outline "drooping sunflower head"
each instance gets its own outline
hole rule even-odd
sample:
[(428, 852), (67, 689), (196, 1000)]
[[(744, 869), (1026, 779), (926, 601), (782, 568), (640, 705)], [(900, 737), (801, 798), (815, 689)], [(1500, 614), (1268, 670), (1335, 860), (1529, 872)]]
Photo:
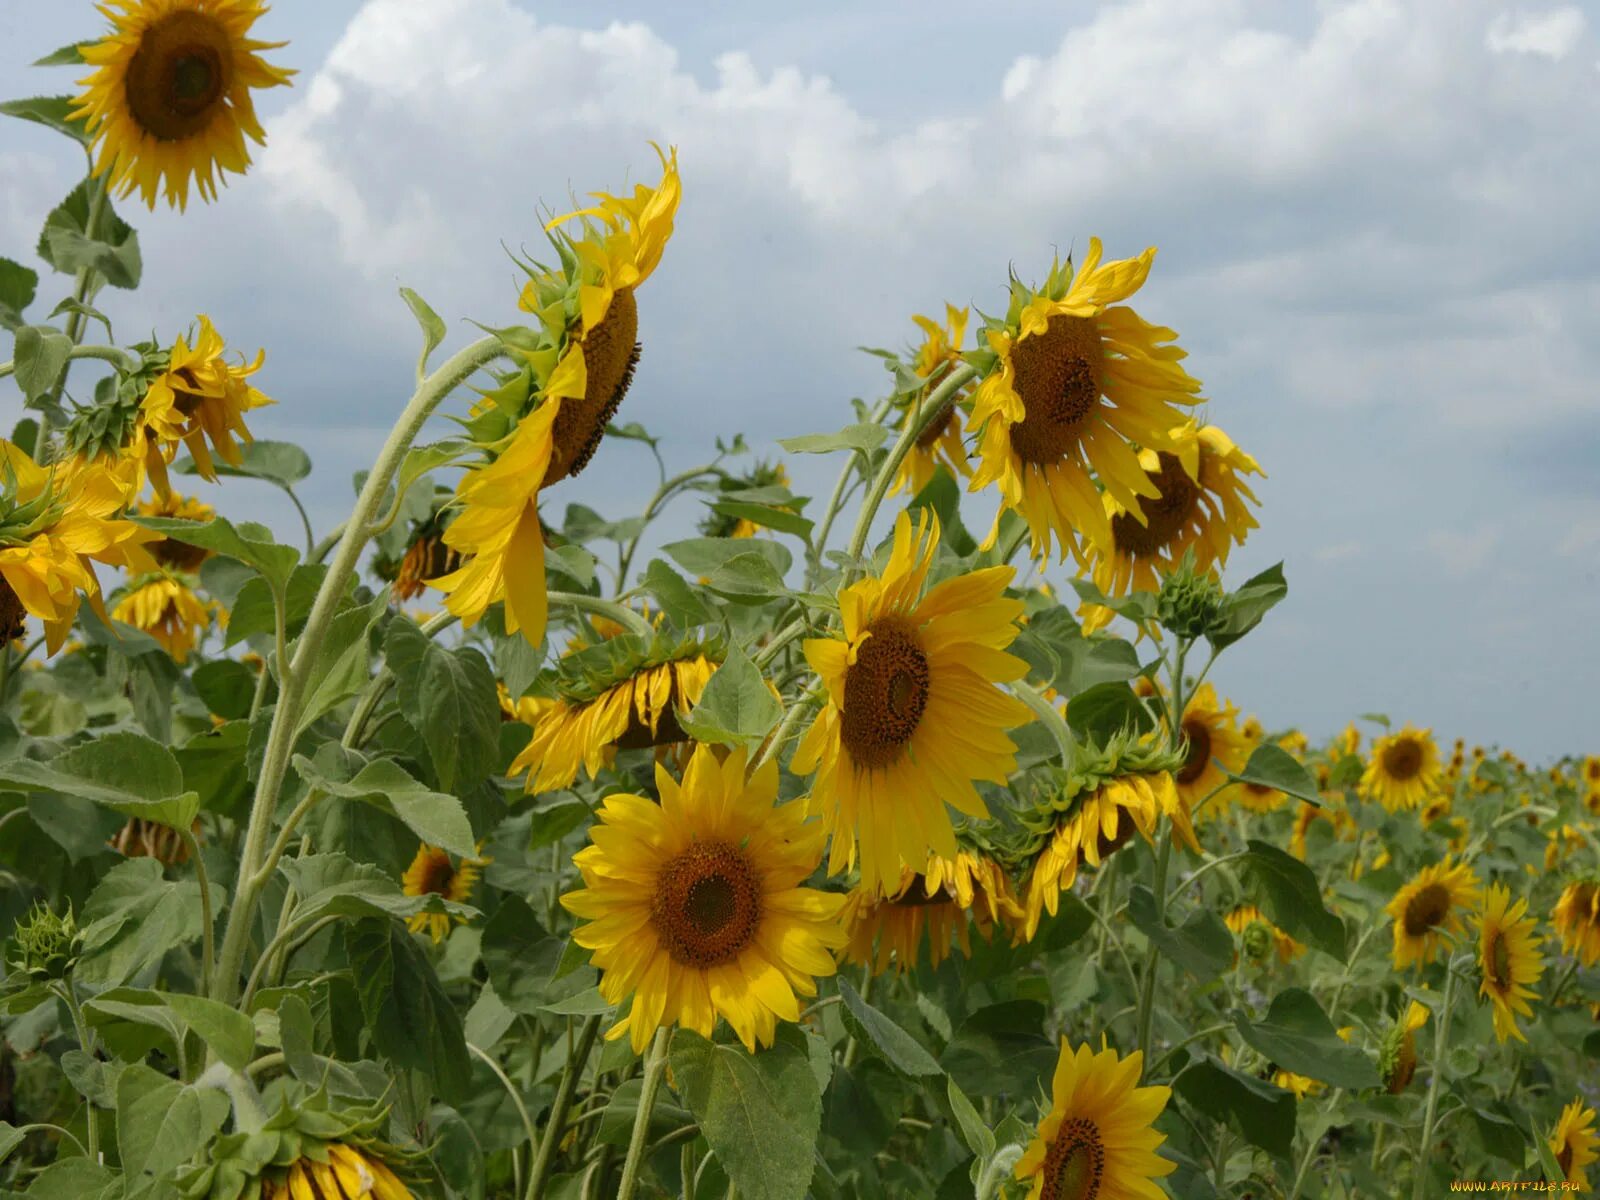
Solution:
[[(169, 492), (164, 496), (157, 494), (139, 501), (135, 511), (139, 516), (186, 520), (208, 524), (217, 515), (212, 507), (196, 498)], [(209, 550), (182, 542), (170, 537), (164, 537), (150, 545), (149, 550), (159, 565), (181, 572), (194, 572), (212, 555)]]
[[(177, 866), (189, 861), (188, 844), (179, 831), (171, 826), (137, 817), (130, 817), (121, 829), (109, 839), (108, 845), (126, 857), (150, 857), (166, 866)], [(197, 819), (191, 831), (198, 836), (201, 826)]]
[(886, 892), (898, 885), (904, 865), (922, 865), (931, 852), (952, 860), (958, 851), (947, 804), (977, 820), (989, 815), (974, 782), (1004, 783), (1015, 766), (1015, 745), (1004, 732), (1031, 719), (1027, 707), (995, 685), (1023, 678), (1027, 664), (1004, 651), (1016, 637), (1023, 603), (1004, 594), (1015, 572), (1008, 566), (980, 569), (926, 587), (940, 537), (937, 520), (926, 513), (915, 527), (904, 512), (897, 518), (890, 556), (882, 574), (845, 587), (838, 595), (843, 627), (840, 637), (806, 640), (804, 654), (826, 689), (824, 705), (799, 745), (791, 767), (798, 775), (815, 772), (810, 801), (832, 836), (829, 872), (847, 871), (859, 853), (863, 887)]
[[(1239, 772), (1247, 760), (1250, 748), (1237, 726), (1238, 710), (1231, 702), (1219, 702), (1214, 687), (1208, 682), (1201, 685), (1185, 706), (1181, 729), (1186, 748), (1185, 758), (1173, 775), (1183, 800), (1194, 808), (1215, 790), (1227, 784), (1227, 771)], [(1216, 814), (1220, 808), (1214, 800), (1197, 814), (1202, 821)]]
[(1584, 967), (1588, 967), (1600, 960), (1600, 875), (1572, 880), (1564, 887), (1555, 907), (1553, 917), (1555, 927), (1561, 938), (1563, 953), (1575, 954)]
[(1224, 923), (1239, 941), (1241, 951), (1246, 959), (1259, 963), (1275, 953), (1280, 961), (1288, 962), (1305, 952), (1305, 947), (1265, 917), (1256, 905), (1244, 904), (1235, 907), (1224, 916)]
[(600, 992), (613, 1005), (632, 997), (630, 1011), (607, 1033), (608, 1039), (628, 1034), (635, 1051), (642, 1051), (658, 1027), (680, 1025), (709, 1038), (718, 1016), (728, 1022), (747, 1049), (772, 1044), (778, 1020), (799, 1020), (798, 997), (816, 994), (815, 977), (834, 973), (833, 952), (846, 942), (838, 917), (845, 897), (800, 886), (819, 864), (825, 834), (818, 823), (807, 821), (800, 803), (776, 805), (778, 765), (769, 759), (746, 780), (747, 753), (735, 749), (720, 763), (710, 746), (697, 746), (679, 783), (659, 764), (655, 770), (659, 801), (625, 793), (606, 797), (588, 845), (573, 858), (586, 886), (562, 896), (561, 903), (581, 921), (572, 936), (601, 971)]
[[(930, 417), (900, 465), (889, 495), (894, 496), (904, 491), (914, 496), (928, 485), (940, 465), (944, 465), (954, 478), (970, 478), (972, 471), (962, 439), (963, 416), (971, 389), (968, 384), (949, 397)], [(921, 387), (905, 394), (903, 425), (916, 421), (928, 396), (948, 372), (961, 362), (969, 311), (947, 304), (945, 325), (921, 314), (912, 316), (924, 337), (911, 356), (911, 368), (917, 378), (927, 381)]]
[(1360, 791), (1365, 798), (1378, 800), (1389, 811), (1418, 808), (1433, 795), (1439, 786), (1440, 761), (1437, 747), (1429, 729), (1417, 729), (1409, 724), (1399, 731), (1381, 738), (1375, 743), (1360, 782)]
[(1051, 1105), (1014, 1169), (1015, 1178), (1028, 1184), (1027, 1200), (1111, 1200), (1117, 1198), (1160, 1200), (1166, 1194), (1154, 1181), (1172, 1172), (1177, 1164), (1155, 1153), (1166, 1137), (1152, 1127), (1171, 1096), (1169, 1087), (1138, 1087), (1144, 1055), (1137, 1051), (1122, 1059), (1109, 1047), (1095, 1053), (1086, 1043), (1072, 1050), (1064, 1038), (1052, 1081)]
[(111, 610), (112, 617), (149, 634), (180, 664), (184, 663), (212, 621), (211, 607), (195, 593), (192, 577), (167, 571), (134, 579)]
[(1481, 977), (1480, 996), (1490, 999), (1493, 1006), (1493, 1022), (1497, 1040), (1502, 1043), (1509, 1037), (1527, 1041), (1516, 1024), (1516, 1016), (1530, 1016), (1532, 1011), (1527, 1001), (1535, 996), (1531, 986), (1543, 973), (1543, 957), (1538, 948), (1542, 941), (1535, 933), (1537, 921), (1527, 915), (1527, 900), (1522, 899), (1512, 903), (1510, 890), (1501, 883), (1492, 883), (1487, 890), (1480, 918), (1478, 961)]
[(1413, 1079), (1417, 1065), (1415, 1034), (1428, 1022), (1429, 1008), (1415, 1000), (1411, 1000), (1402, 1018), (1398, 1019), (1386, 1034), (1380, 1048), (1378, 1060), (1379, 1073), (1388, 1094), (1397, 1095), (1405, 1091)]
[(83, 61), (96, 69), (78, 83), (85, 87), (70, 115), (84, 119), (95, 140), (95, 175), (108, 175), (107, 184), (124, 197), (135, 190), (152, 210), (161, 191), (170, 206), (185, 208), (191, 180), (202, 199), (214, 200), (224, 172), (243, 173), (251, 162), (245, 137), (264, 145), (265, 136), (255, 114), (251, 90), (288, 84), (294, 71), (268, 65), (258, 53), (285, 45), (252, 39), (250, 29), (267, 8), (255, 0), (108, 0), (100, 6), (113, 27), (101, 41), (80, 47)]
[(721, 643), (681, 634), (658, 634), (648, 641), (631, 634), (621, 634), (562, 658), (557, 670), (555, 703), (541, 717), (530, 740), (507, 769), (509, 778), (527, 773), (527, 791), (538, 794), (570, 786), (582, 767), (591, 779), (612, 761), (618, 749), (670, 748), (687, 744), (690, 740), (678, 718), (691, 710), (726, 653)]
[(1130, 442), (1155, 451), (1173, 449), (1172, 431), (1184, 423), (1178, 406), (1197, 403), (1200, 384), (1179, 365), (1184, 356), (1172, 330), (1149, 324), (1123, 302), (1144, 284), (1156, 251), (1152, 247), (1134, 259), (1101, 263), (1101, 242), (1094, 237), (1081, 268), (1056, 263), (1042, 286), (1032, 290), (1013, 277), (1010, 304), (1004, 319), (986, 319), (986, 347), (968, 357), (987, 374), (976, 392), (967, 431), (979, 434), (980, 465), (970, 484), (973, 490), (997, 483), (1003, 508), (1017, 511), (1028, 523), (1036, 556), (1048, 557), (1054, 540), (1063, 560), (1069, 551), (1082, 560), (1084, 541), (1106, 553), (1113, 542), (1105, 506), (1095, 482), (1140, 524), (1147, 520), (1139, 497), (1160, 497)]
[[(681, 191), (675, 147), (667, 154), (656, 147), (663, 174), (658, 186), (636, 185), (631, 198), (593, 192), (594, 205), (554, 218), (545, 226), (562, 264), (556, 269), (527, 264), (528, 279), (518, 305), (538, 318), (542, 331), (540, 346), (526, 353), (547, 403), (557, 402), (553, 428), (554, 452), (545, 483), (553, 483), (584, 470), (626, 394), (639, 359), (637, 289), (655, 269), (672, 234)], [(576, 218), (579, 223), (576, 232), (561, 227)]]
[(1441, 862), (1424, 868), (1398, 891), (1385, 910), (1394, 922), (1393, 964), (1396, 970), (1403, 970), (1413, 965), (1425, 965), (1435, 958), (1444, 934), (1459, 936), (1464, 931), (1463, 916), (1481, 907), (1482, 895), (1478, 879), (1466, 863), (1454, 863), (1447, 857)]
[[(480, 856), (456, 860), (443, 848), (424, 843), (420, 845), (410, 865), (402, 877), (402, 891), (404, 895), (416, 897), (437, 896), (456, 905), (467, 904), (481, 870), (490, 860)], [(440, 943), (448, 933), (452, 923), (465, 923), (466, 917), (458, 913), (438, 911), (416, 913), (407, 919), (407, 928), (414, 933), (428, 932), (435, 944)]]
[(1590, 1185), (1586, 1168), (1600, 1159), (1600, 1134), (1595, 1128), (1597, 1113), (1581, 1096), (1567, 1104), (1547, 1143), (1565, 1177), (1565, 1181), (1581, 1191), (1587, 1191)]
[(443, 533), (453, 512), (448, 506), (449, 491), (437, 486), (426, 513), (411, 522), (406, 532), (402, 551), (397, 543), (385, 548), (381, 541), (371, 564), (372, 573), (379, 579), (390, 584), (392, 597), (399, 603), (408, 602), (423, 594), (431, 581), (455, 571), (462, 564), (459, 553), (444, 542)]

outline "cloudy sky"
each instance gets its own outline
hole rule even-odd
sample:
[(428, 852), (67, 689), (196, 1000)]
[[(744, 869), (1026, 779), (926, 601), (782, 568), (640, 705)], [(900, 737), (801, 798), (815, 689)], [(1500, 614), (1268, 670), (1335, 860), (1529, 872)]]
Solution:
[[(1003, 309), (1008, 263), (1027, 279), (1096, 234), (1116, 257), (1161, 247), (1139, 311), (1179, 330), (1216, 422), (1263, 463), (1261, 528), (1232, 561), (1233, 580), (1285, 559), (1291, 598), (1217, 668), (1218, 683), (1244, 710), (1321, 735), (1370, 710), (1538, 757), (1598, 749), (1593, 695), (1600, 672), (1600, 223), (1600, 9), (1578, 5), (1372, 0), (1295, 5), (1202, 0), (1093, 4), (841, 3), (790, 6), (536, 3), (532, 0), (281, 0), (256, 30), (291, 43), (269, 57), (300, 70), (294, 86), (260, 96), (269, 142), (251, 174), (187, 216), (122, 208), (142, 233), (145, 286), (103, 299), (122, 339), (171, 334), (203, 310), (240, 349), (268, 349), (260, 385), (280, 403), (252, 423), (259, 436), (301, 441), (317, 465), (305, 493), (320, 527), (334, 522), (408, 391), (416, 334), (395, 288), (414, 286), (451, 322), (455, 342), (513, 317), (518, 274), (501, 247), (539, 246), (538, 211), (571, 193), (656, 177), (650, 138), (679, 146), (685, 197), (663, 266), (641, 295), (642, 364), (625, 413), (660, 435), (671, 466), (703, 462), (713, 435), (742, 429), (755, 445), (845, 424), (848, 397), (876, 395), (883, 373), (854, 346), (906, 344), (911, 312), (939, 312), (944, 301)], [(29, 260), (41, 217), (74, 183), (78, 164), (62, 139), (11, 121), (0, 132), (0, 253)], [(100, 26), (89, 3), (7, 0), (0, 8), (0, 96), (69, 90), (73, 74), (23, 64)], [(654, 473), (641, 446), (619, 444), (562, 492), (617, 517), (639, 507)], [(270, 488), (231, 485), (226, 509), (294, 529)], [(799, 463), (799, 491), (822, 491), (825, 464)], [(688, 501), (663, 532), (681, 534), (696, 515)], [(1, 383), (0, 419), (15, 419), (16, 393)]]

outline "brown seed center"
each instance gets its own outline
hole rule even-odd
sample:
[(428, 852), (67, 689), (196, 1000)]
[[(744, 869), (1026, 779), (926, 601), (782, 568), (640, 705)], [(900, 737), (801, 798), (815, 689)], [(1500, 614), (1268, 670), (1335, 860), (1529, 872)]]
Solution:
[(897, 760), (916, 731), (926, 707), (930, 682), (930, 665), (911, 626), (892, 620), (875, 622), (858, 648), (855, 663), (847, 669), (840, 737), (856, 765), (881, 768)]
[(581, 349), (586, 371), (586, 389), (583, 398), (566, 398), (553, 424), (554, 451), (544, 484), (548, 485), (581, 472), (596, 452), (605, 430), (627, 393), (642, 349), (637, 341), (638, 325), (637, 305), (632, 287), (616, 290), (606, 313), (598, 325), (583, 336)]
[(1491, 936), (1489, 945), (1483, 955), (1485, 970), (1491, 984), (1501, 990), (1508, 990), (1512, 984), (1509, 946), (1504, 932), (1497, 931)]
[(0, 647), (24, 635), (26, 611), (12, 586), (4, 576), (0, 574)]
[(1132, 514), (1120, 513), (1111, 518), (1111, 528), (1117, 548), (1124, 553), (1136, 556), (1153, 556), (1166, 549), (1188, 524), (1195, 510), (1199, 489), (1176, 456), (1161, 452), (1157, 471), (1148, 473), (1150, 480), (1161, 490), (1158, 498), (1141, 497), (1139, 504), (1147, 522), (1142, 524)]
[(1058, 315), (1050, 317), (1044, 333), (1018, 339), (1011, 352), (1016, 390), (1024, 405), (1024, 419), (1010, 430), (1011, 445), (1022, 463), (1048, 466), (1076, 449), (1085, 422), (1100, 401), (1104, 379), (1104, 354), (1097, 324), (1093, 318)]
[(651, 922), (670, 956), (681, 965), (697, 968), (711, 967), (735, 958), (753, 939), (759, 926), (761, 911), (761, 883), (744, 850), (723, 841), (696, 842), (668, 862), (659, 872), (651, 902)]
[(432, 856), (428, 859), (420, 888), (420, 894), (448, 895), (455, 871), (448, 857), (441, 853)]
[(1430, 883), (1413, 896), (1407, 904), (1403, 915), (1403, 928), (1408, 935), (1415, 937), (1421, 936), (1439, 925), (1448, 913), (1451, 906), (1450, 893), (1444, 885), (1437, 883)]
[(1188, 747), (1185, 759), (1175, 777), (1178, 783), (1190, 784), (1202, 776), (1210, 762), (1212, 741), (1210, 728), (1205, 721), (1195, 717), (1189, 717), (1184, 720), (1182, 728)]
[(145, 32), (127, 68), (125, 85), (128, 107), (141, 130), (160, 141), (184, 140), (204, 130), (221, 104), (231, 82), (232, 62), (228, 33), (211, 15), (189, 9), (179, 9), (156, 21)]
[(1423, 762), (1423, 748), (1417, 740), (1407, 737), (1387, 746), (1382, 753), (1382, 763), (1385, 773), (1398, 782), (1406, 782), (1414, 778), (1420, 773)]
[(917, 449), (929, 452), (949, 430), (954, 422), (956, 410), (954, 400), (946, 402), (938, 413), (918, 436), (916, 440)]
[(1075, 1118), (1062, 1124), (1050, 1146), (1043, 1165), (1040, 1200), (1092, 1200), (1099, 1195), (1105, 1167), (1105, 1150), (1097, 1125), (1091, 1119)]

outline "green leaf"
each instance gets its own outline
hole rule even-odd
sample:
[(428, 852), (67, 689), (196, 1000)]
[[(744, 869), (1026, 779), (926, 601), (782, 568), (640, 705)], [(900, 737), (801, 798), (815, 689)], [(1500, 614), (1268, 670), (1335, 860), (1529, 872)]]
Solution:
[(37, 272), (8, 258), (0, 257), (0, 328), (15, 330), (25, 324), (22, 314), (35, 297), (38, 280)]
[(714, 576), (726, 566), (731, 559), (753, 556), (765, 559), (773, 575), (781, 579), (792, 567), (793, 557), (788, 548), (777, 542), (764, 539), (723, 539), (702, 537), (666, 544), (662, 549), (687, 572), (694, 576)]
[(235, 559), (258, 570), (269, 582), (280, 587), (285, 585), (301, 554), (294, 547), (275, 543), (266, 527), (251, 524), (237, 529), (227, 518), (219, 517), (204, 523), (174, 518), (152, 517), (133, 517), (137, 523), (184, 544), (200, 547)]
[(21, 758), (0, 763), (0, 780), (23, 790), (65, 793), (103, 805), (125, 815), (139, 817), (188, 831), (200, 808), (197, 794), (183, 791), (182, 771), (169, 748), (133, 732), (113, 732), (83, 743), (45, 763)]
[(1232, 964), (1235, 952), (1231, 934), (1220, 918), (1208, 909), (1196, 909), (1178, 929), (1171, 927), (1158, 915), (1154, 896), (1148, 888), (1135, 884), (1131, 890), (1128, 905), (1128, 914), (1133, 923), (1162, 953), (1202, 983), (1215, 979)]
[(671, 568), (664, 559), (652, 558), (639, 585), (656, 598), (656, 603), (674, 625), (705, 625), (711, 621), (711, 612), (686, 579)]
[(169, 1175), (205, 1146), (221, 1127), (231, 1108), (225, 1093), (210, 1087), (185, 1086), (141, 1064), (131, 1064), (123, 1071), (117, 1085), (117, 1137), (124, 1173), (133, 1178), (144, 1172), (159, 1177)]
[(517, 1015), (500, 1000), (492, 985), (484, 985), (464, 1020), (464, 1034), (469, 1044), (486, 1050), (496, 1045), (516, 1021)]
[[(309, 671), (302, 711), (299, 715), (295, 733), (296, 738), (320, 717), (364, 688), (370, 681), (370, 661), (369, 632), (378, 619), (387, 612), (387, 592), (379, 592), (368, 605), (348, 608), (334, 617)], [(300, 648), (298, 638), (294, 650)]]
[(48, 216), (37, 246), (38, 255), (60, 272), (72, 275), (84, 267), (99, 272), (111, 286), (127, 289), (136, 288), (143, 272), (137, 232), (114, 213), (109, 197), (105, 198), (95, 238), (88, 237), (88, 222), (91, 204), (88, 193), (90, 182), (85, 179)]
[(1109, 598), (1089, 579), (1073, 579), (1071, 584), (1083, 602), (1104, 607), (1129, 620), (1139, 624), (1154, 617), (1156, 604), (1156, 594), (1146, 591), (1135, 591), (1124, 597)]
[(735, 644), (730, 646), (725, 660), (708, 681), (698, 703), (682, 722), (685, 731), (697, 740), (731, 746), (745, 745), (764, 737), (783, 716), (782, 704), (769, 688), (765, 678), (739, 646)]
[[(253, 634), (275, 635), (276, 609), (271, 588), (261, 576), (251, 576), (239, 590), (230, 608), (224, 645), (231, 646)], [(285, 610), (286, 634), (291, 638), (299, 635), (327, 572), (326, 564), (296, 564), (285, 587)], [(347, 590), (352, 593), (356, 582), (352, 577)]]
[(695, 1117), (717, 1161), (745, 1200), (803, 1200), (814, 1171), (814, 1151), (821, 1123), (821, 1095), (805, 1052), (786, 1038), (752, 1056), (740, 1046), (713, 1043), (681, 1027), (674, 1032), (670, 1048), (670, 1064), (678, 1095)]
[(257, 674), (243, 663), (229, 659), (216, 659), (201, 664), (192, 671), (191, 681), (208, 711), (226, 721), (246, 719), (253, 699), (257, 680)]
[(437, 644), (410, 621), (397, 620), (390, 623), (384, 644), (389, 669), (395, 673), (400, 710), (428, 749), (440, 787), (458, 792), (488, 777), (497, 765), (500, 713), (493, 671), (480, 653), (470, 647), (452, 651)]
[(869, 453), (883, 444), (888, 435), (888, 430), (882, 425), (871, 423), (852, 424), (832, 434), (810, 434), (778, 440), (783, 449), (795, 453), (828, 453), (843, 449)]
[(1126, 730), (1145, 732), (1153, 728), (1153, 720), (1148, 710), (1128, 684), (1121, 682), (1103, 682), (1070, 697), (1067, 709), (1067, 722), (1076, 736), (1101, 743)]
[(996, 1150), (996, 1138), (971, 1102), (953, 1078), (947, 1081), (947, 1099), (963, 1141), (971, 1152), (980, 1159), (988, 1159)]
[(72, 96), (41, 96), (0, 102), (0, 113), (46, 126), (59, 132), (86, 146), (90, 143), (91, 137), (82, 119), (72, 119), (68, 115), (76, 104)]
[[(1126, 682), (1138, 674), (1141, 669), (1137, 652), (1132, 644), (1122, 639), (1102, 636), (1086, 638), (1063, 636), (1059, 644), (1062, 666), (1054, 686), (1061, 694), (1072, 697), (1101, 684)], [(1040, 623), (1036, 617), (1029, 627)]]
[(592, 967), (583, 966), (562, 976), (560, 969), (565, 947), (562, 940), (547, 933), (527, 903), (520, 896), (508, 895), (483, 927), (480, 953), (490, 981), (502, 1002), (513, 1011), (531, 1016), (593, 987), (598, 975)]
[[(84, 947), (78, 970), (80, 979), (116, 985), (158, 962), (170, 950), (199, 939), (202, 927), (199, 885), (192, 880), (166, 881), (161, 864), (150, 857), (123, 861), (108, 871), (86, 901), (79, 920), (84, 929)], [(224, 898), (219, 889), (213, 888), (213, 912), (220, 910)]]
[[(713, 591), (742, 604), (763, 604), (774, 598), (790, 594), (783, 577), (775, 568), (767, 556), (753, 552), (745, 552), (728, 557), (705, 581), (705, 585)], [(759, 544), (750, 539), (741, 539), (731, 544), (747, 546)]]
[(1196, 1112), (1210, 1120), (1223, 1120), (1249, 1142), (1280, 1158), (1287, 1158), (1292, 1148), (1296, 1118), (1296, 1102), (1293, 1093), (1232, 1069), (1210, 1055), (1199, 1055), (1173, 1080), (1172, 1087)]
[(64, 315), (78, 314), (86, 320), (99, 321), (105, 329), (107, 341), (114, 343), (115, 339), (109, 319), (103, 312), (91, 305), (71, 297), (65, 297), (49, 313), (49, 320)]
[(185, 788), (199, 794), (202, 810), (226, 814), (233, 812), (246, 795), (249, 785), (246, 757), (250, 724), (243, 720), (236, 720), (193, 736), (174, 753), (183, 772)]
[(1272, 743), (1263, 743), (1254, 750), (1244, 768), (1238, 773), (1228, 772), (1230, 779), (1275, 789), (1321, 808), (1322, 800), (1314, 777), (1291, 753)]
[(243, 1070), (251, 1060), (255, 1042), (254, 1027), (249, 1017), (231, 1006), (199, 996), (177, 993), (159, 993), (170, 1009), (215, 1052), (218, 1058), (235, 1070)]
[(1262, 891), (1263, 905), (1272, 921), (1292, 936), (1316, 945), (1341, 962), (1346, 961), (1346, 930), (1342, 921), (1324, 906), (1316, 876), (1307, 865), (1274, 846), (1251, 838), (1241, 869)]
[(394, 815), (424, 842), (440, 847), (460, 857), (473, 857), (477, 849), (469, 820), (459, 799), (453, 794), (432, 791), (405, 771), (399, 764), (389, 759), (364, 760), (362, 755), (330, 741), (319, 748), (314, 758), (294, 755), (294, 767), (304, 781), (335, 797), (366, 802)]
[(787, 508), (733, 499), (724, 499), (713, 502), (710, 507), (719, 514), (737, 519), (748, 520), (754, 524), (797, 536), (805, 539), (809, 537), (814, 525), (812, 521)]
[(6, 1193), (7, 1199), (28, 1200), (111, 1200), (125, 1196), (121, 1174), (82, 1157), (75, 1157), (53, 1163), (34, 1178), (25, 1193), (16, 1192)]
[(23, 325), (15, 329), (13, 354), (15, 382), (30, 405), (49, 394), (55, 387), (67, 362), (73, 343), (65, 334), (46, 326)]
[(363, 920), (345, 929), (346, 946), (361, 1002), (376, 1047), (398, 1067), (421, 1071), (432, 1079), (442, 1098), (458, 1104), (471, 1094), (471, 1072), (460, 1018), (442, 987), (424, 949), (396, 921), (386, 920)]
[(423, 346), (419, 356), (416, 373), (419, 381), (425, 377), (428, 359), (433, 351), (442, 343), (446, 334), (446, 324), (418, 293), (407, 287), (400, 287), (399, 293), (410, 309), (423, 333)]
[(399, 885), (380, 868), (353, 860), (341, 853), (330, 852), (280, 860), (279, 868), (302, 901), (295, 911), (296, 922), (308, 924), (327, 915), (361, 918), (373, 917), (406, 919), (420, 913), (440, 913), (467, 918), (476, 915), (477, 909), (443, 899), (439, 895), (405, 896)]
[(84, 48), (95, 45), (93, 41), (85, 41), (68, 44), (33, 62), (31, 66), (42, 67), (64, 65), (78, 65), (85, 62), (82, 52)]
[(26, 1131), (18, 1129), (6, 1121), (0, 1121), (0, 1164), (2, 1164), (12, 1151), (26, 1139), (27, 1135)]
[(1255, 576), (1224, 598), (1220, 611), (1218, 629), (1207, 637), (1214, 651), (1219, 651), (1241, 639), (1260, 622), (1267, 612), (1287, 595), (1287, 586), (1281, 562)]
[(1245, 1042), (1282, 1069), (1352, 1091), (1378, 1087), (1381, 1081), (1372, 1062), (1362, 1051), (1339, 1038), (1328, 1016), (1309, 992), (1293, 986), (1275, 996), (1264, 1018), (1256, 1022), (1248, 1021), (1243, 1013), (1236, 1011), (1231, 1016)]
[(1048, 1079), (1057, 1057), (1057, 1049), (1043, 1032), (1046, 1016), (1045, 1006), (1030, 1000), (1012, 1000), (982, 1008), (968, 1016), (961, 1024), (940, 1058), (941, 1065), (968, 1094), (983, 1097), (1005, 1095), (1017, 1102), (1036, 1093), (1041, 1078)]
[[(311, 459), (302, 448), (292, 443), (267, 440), (255, 440), (241, 445), (241, 462), (236, 466), (218, 458), (213, 461), (217, 476), (256, 478), (286, 487), (307, 478), (312, 469)], [(198, 467), (192, 458), (186, 457), (175, 464), (175, 469), (179, 474), (198, 475)]]
[(892, 1066), (907, 1076), (928, 1076), (943, 1073), (939, 1063), (914, 1039), (892, 1020), (863, 1000), (847, 980), (840, 976), (838, 984), (847, 1026), (853, 1026), (856, 1036)]

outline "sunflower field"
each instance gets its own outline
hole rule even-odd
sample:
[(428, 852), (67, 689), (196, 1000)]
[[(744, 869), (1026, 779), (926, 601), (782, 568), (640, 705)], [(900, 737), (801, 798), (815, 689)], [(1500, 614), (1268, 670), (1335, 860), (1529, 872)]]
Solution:
[[(37, 247), (0, 247), (0, 314), (25, 415), (0, 447), (0, 1195), (53, 1200), (630, 1200), (1287, 1198), (1432, 1197), (1479, 1189), (1582, 1193), (1600, 1180), (1600, 757), (1539, 764), (1369, 713), (1328, 744), (1242, 711), (1213, 685), (1212, 665), (1287, 597), (1282, 567), (1238, 579), (1227, 559), (1258, 524), (1257, 462), (1221, 430), (1162, 308), (1154, 248), (1117, 259), (1094, 238), (1076, 255), (1017, 267), (1004, 310), (912, 317), (907, 349), (883, 352), (882, 394), (780, 444), (838, 473), (828, 495), (797, 495), (786, 467), (719, 437), (703, 465), (675, 462), (625, 408), (630, 385), (648, 376), (649, 278), (667, 270), (693, 152), (656, 146), (644, 183), (531, 221), (520, 295), (487, 296), (475, 339), (445, 357), (446, 323), (416, 291), (400, 290), (420, 330), (415, 377), (342, 522), (317, 529), (294, 491), (312, 468), (299, 446), (269, 439), (272, 365), (248, 334), (208, 320), (120, 343), (96, 298), (140, 283), (139, 235), (115, 208), (213, 202), (263, 139), (252, 93), (292, 82), (255, 0), (107, 0), (103, 33), (40, 59), (78, 89), (0, 104), (78, 144), (86, 174), (45, 220)], [(644, 464), (660, 473), (644, 511), (602, 513), (561, 499), (564, 480)], [(249, 518), (261, 482), (288, 493), (305, 528), (277, 531)], [(662, 544), (653, 524), (670, 507), (699, 506), (699, 535)], [(230, 515), (184, 492), (196, 475), (238, 501)]]

